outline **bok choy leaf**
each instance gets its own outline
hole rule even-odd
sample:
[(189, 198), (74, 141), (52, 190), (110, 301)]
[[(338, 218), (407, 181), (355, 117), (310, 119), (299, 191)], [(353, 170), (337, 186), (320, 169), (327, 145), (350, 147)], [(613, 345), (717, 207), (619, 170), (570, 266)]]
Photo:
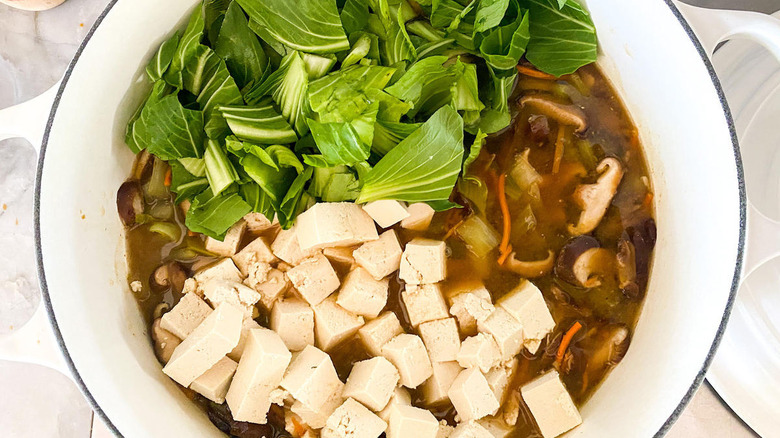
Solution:
[(214, 44), (214, 51), (225, 61), (227, 68), (238, 86), (241, 90), (255, 81), (262, 79), (268, 68), (268, 59), (258, 39), (248, 26), (248, 21), (238, 3), (232, 2), (225, 13), (223, 22), (220, 29), (218, 38)]
[(236, 106), (220, 106), (219, 110), (233, 133), (240, 139), (261, 144), (282, 144), (294, 142), (298, 137), (285, 118), (275, 110), (269, 100), (259, 106), (250, 107)]
[(179, 101), (177, 96), (174, 94), (163, 97), (155, 102), (148, 102), (142, 111), (140, 117), (133, 125), (133, 139), (141, 149), (146, 149), (151, 153), (164, 160), (173, 160), (181, 158), (192, 157), (200, 158), (203, 154), (205, 136), (203, 112), (184, 108)]
[(228, 229), (245, 215), (251, 211), (251, 207), (236, 193), (225, 194), (214, 196), (209, 189), (192, 199), (191, 206), (186, 216), (185, 224), (188, 229), (195, 232), (201, 233), (219, 240), (223, 239)]

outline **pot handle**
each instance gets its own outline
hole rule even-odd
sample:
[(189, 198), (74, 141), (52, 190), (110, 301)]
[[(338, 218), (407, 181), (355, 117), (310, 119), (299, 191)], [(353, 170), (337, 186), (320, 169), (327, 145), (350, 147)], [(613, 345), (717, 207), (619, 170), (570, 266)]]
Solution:
[(0, 141), (12, 138), (23, 138), (29, 141), (38, 153), (43, 140), (48, 118), (60, 87), (59, 80), (55, 85), (40, 95), (30, 100), (14, 106), (0, 110)]
[[(780, 19), (768, 15), (755, 12), (708, 9), (688, 5), (674, 0), (676, 6), (694, 30), (708, 56), (712, 56), (719, 44), (728, 40), (736, 38), (751, 40), (766, 48), (774, 57), (780, 60)], [(747, 244), (742, 279), (746, 278), (754, 271), (768, 261), (780, 255), (780, 223), (762, 214), (750, 201), (748, 196), (747, 215)]]

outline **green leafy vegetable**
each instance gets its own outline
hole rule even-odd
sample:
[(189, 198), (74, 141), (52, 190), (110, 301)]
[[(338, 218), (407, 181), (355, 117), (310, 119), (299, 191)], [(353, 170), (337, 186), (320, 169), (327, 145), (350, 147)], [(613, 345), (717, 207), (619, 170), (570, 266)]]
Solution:
[(195, 54), (200, 46), (203, 38), (204, 28), (204, 19), (203, 8), (196, 8), (188, 23), (188, 25), (183, 34), (180, 40), (176, 51), (168, 69), (164, 75), (164, 79), (170, 84), (178, 88), (184, 88), (184, 79), (182, 73), (186, 65)]
[(349, 164), (353, 164), (357, 162), (366, 160), (369, 156), (370, 144), (366, 145), (360, 140), (357, 133), (351, 124), (345, 122), (335, 123), (321, 123), (313, 120), (309, 120), (309, 126), (315, 142), (323, 157), (330, 165)]
[(229, 71), (239, 88), (243, 88), (262, 78), (268, 67), (268, 60), (258, 39), (248, 26), (248, 22), (238, 3), (232, 2), (225, 13), (217, 41), (214, 45), (214, 51), (224, 60)]
[(381, 156), (385, 155), (399, 143), (420, 127), (419, 123), (406, 123), (383, 121), (379, 120), (375, 126), (374, 135), (372, 145), (372, 150)]
[(274, 209), (269, 197), (267, 195), (256, 183), (249, 183), (241, 185), (239, 192), (242, 199), (250, 205), (253, 212), (261, 213), (270, 221), (272, 221), (274, 216)]
[(282, 114), (299, 135), (303, 135), (308, 132), (308, 128), (306, 124), (306, 119), (309, 115), (310, 109), (307, 93), (309, 82), (309, 75), (304, 60), (298, 52), (291, 52), (284, 60), (280, 69), (286, 71), (277, 89), (272, 94), (274, 101), (279, 105)]
[(481, 0), (477, 6), (476, 15), (474, 23), (474, 32), (485, 32), (499, 25), (503, 18), (509, 5), (509, 0)]
[(530, 40), (529, 23), (529, 12), (517, 11), (517, 17), (512, 23), (497, 27), (488, 32), (484, 37), (479, 47), (480, 52), (488, 65), (497, 70), (507, 70), (514, 69), (525, 52)]
[(244, 216), (251, 211), (251, 207), (237, 193), (224, 194), (214, 197), (211, 192), (207, 190), (193, 199), (191, 206), (186, 216), (185, 224), (188, 229), (220, 240), (224, 239), (225, 234), (229, 228)]
[(210, 186), (214, 194), (218, 195), (232, 184), (238, 180), (238, 174), (227, 156), (224, 149), (217, 141), (209, 139), (207, 142), (204, 159), (206, 174)]
[(142, 149), (146, 149), (151, 153), (164, 160), (171, 160), (188, 157), (202, 158), (205, 138), (203, 112), (186, 109), (181, 105), (176, 95), (169, 95), (154, 102), (147, 103), (143, 110), (139, 119), (134, 123), (132, 136), (137, 145)]
[(219, 110), (233, 133), (240, 139), (263, 144), (282, 144), (294, 142), (298, 137), (285, 118), (277, 112), (270, 102), (267, 101), (259, 106), (250, 107), (234, 106), (220, 106)]
[(176, 52), (179, 42), (179, 34), (175, 34), (163, 43), (158, 50), (155, 55), (147, 66), (146, 71), (147, 74), (152, 81), (156, 81), (160, 80), (170, 65)]
[(350, 35), (356, 32), (363, 30), (366, 26), (369, 14), (368, 4), (367, 0), (346, 0), (340, 15), (343, 27), (347, 34)]

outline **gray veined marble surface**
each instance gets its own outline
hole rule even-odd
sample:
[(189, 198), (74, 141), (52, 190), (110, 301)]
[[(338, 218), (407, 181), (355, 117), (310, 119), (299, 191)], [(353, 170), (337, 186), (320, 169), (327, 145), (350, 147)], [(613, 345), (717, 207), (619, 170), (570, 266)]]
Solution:
[[(70, 0), (54, 10), (37, 13), (18, 11), (0, 3), (0, 109), (25, 101), (45, 91), (59, 79), (86, 33), (108, 1), (104, 0)], [(32, 193), (36, 156), (31, 146), (22, 140), (0, 141), (0, 337), (25, 323), (39, 304), (40, 296), (36, 279), (32, 233)], [(0, 361), (0, 435), (5, 438), (38, 437), (107, 437), (108, 433), (96, 423), (94, 430), (91, 411), (73, 383), (57, 372), (43, 367)], [(719, 437), (738, 438), (755, 436), (720, 401), (710, 387), (705, 385), (698, 393), (668, 436), (675, 438)], [(773, 12), (780, 9), (780, 0), (696, 0), (690, 2), (704, 6)]]

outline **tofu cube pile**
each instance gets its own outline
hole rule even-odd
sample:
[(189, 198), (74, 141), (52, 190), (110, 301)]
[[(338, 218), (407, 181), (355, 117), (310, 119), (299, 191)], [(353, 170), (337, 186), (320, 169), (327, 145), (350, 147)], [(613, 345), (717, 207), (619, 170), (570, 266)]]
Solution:
[[(447, 284), (447, 243), (416, 236), (403, 245), (397, 230), (418, 235), (428, 229), (435, 212), (425, 203), (407, 205), (396, 201), (377, 201), (361, 206), (351, 203), (318, 203), (299, 215), (294, 229), (280, 230), (277, 224), (251, 214), (228, 230), (224, 241), (206, 240), (207, 249), (224, 258), (199, 270), (186, 283), (183, 298), (155, 324), (155, 336), (170, 339), (175, 346), (162, 371), (175, 381), (216, 403), (226, 402), (235, 420), (264, 424), (272, 404), (283, 405), (290, 424), (304, 425), (307, 437), (338, 438), (417, 437), (422, 438), (509, 437), (518, 416), (499, 412), (509, 399), (509, 389), (523, 350), (535, 355), (556, 324), (538, 287), (526, 280), (494, 303), (490, 292), (480, 283)], [(557, 371), (550, 370), (520, 388), (520, 393), (545, 438), (553, 438), (577, 426), (582, 420)], [(343, 382), (330, 354), (360, 345), (370, 358), (355, 362)], [(456, 426), (437, 421), (429, 409), (440, 411), (450, 406), (456, 410)], [(395, 313), (387, 300), (397, 292), (403, 312)], [(264, 311), (269, 327), (262, 327), (255, 319)], [(400, 292), (390, 286), (401, 279)]]

